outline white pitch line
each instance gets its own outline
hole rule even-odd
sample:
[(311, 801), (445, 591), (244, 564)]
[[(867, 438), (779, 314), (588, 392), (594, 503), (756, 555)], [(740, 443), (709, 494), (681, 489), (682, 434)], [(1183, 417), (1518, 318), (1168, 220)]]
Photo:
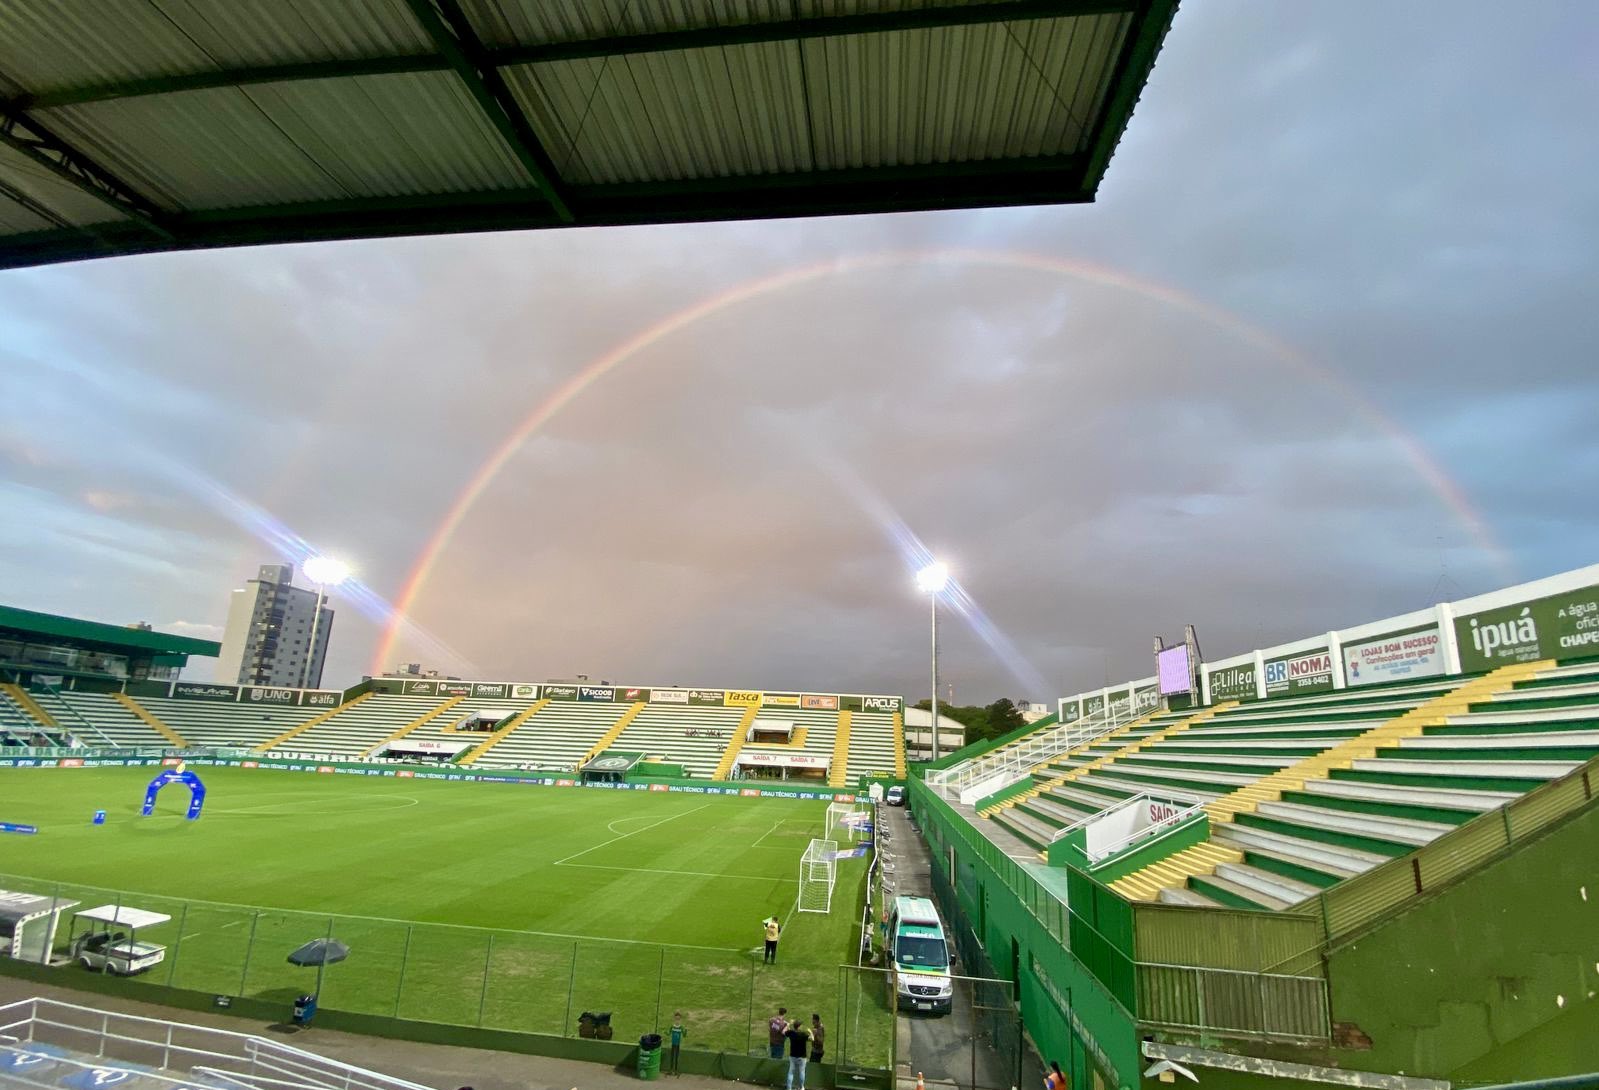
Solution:
[(762, 846), (760, 842), (779, 828), (788, 819), (780, 818), (773, 824), (773, 826), (760, 836), (756, 841), (752, 843), (751, 847), (757, 847)]
[(644, 873), (712, 878), (721, 878), (777, 882), (798, 882), (798, 878), (788, 878), (770, 875), (749, 875), (651, 868), (562, 862), (555, 864), (588, 869), (601, 869), (634, 873)]
[(619, 835), (559, 860), (554, 861), (555, 866), (566, 863), (607, 845), (638, 834), (653, 828), (668, 821), (693, 813), (708, 807), (711, 803), (706, 803), (697, 807), (672, 815), (628, 833)]
[[(196, 938), (209, 932), (203, 931), (198, 932), (186, 933), (179, 934), (179, 942), (186, 941)], [(244, 920), (237, 920), (223, 924), (214, 930), (221, 930), (242, 925)]]

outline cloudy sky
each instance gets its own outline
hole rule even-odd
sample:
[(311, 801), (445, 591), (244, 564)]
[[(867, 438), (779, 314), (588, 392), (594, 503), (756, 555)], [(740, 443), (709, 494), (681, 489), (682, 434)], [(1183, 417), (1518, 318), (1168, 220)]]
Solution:
[[(1150, 673), (1150, 637), (1194, 622), (1212, 659), (1599, 561), (1599, 304), (1598, 15), (1590, 3), (1297, 3), (1196, 0), (1184, 5), (1094, 206), (346, 243), (145, 257), (0, 274), (0, 602), (219, 638), (229, 591), (277, 556), (274, 534), (291, 533), (351, 561), (374, 596), (395, 603), (454, 501), (504, 440), (584, 374), (595, 376), (516, 449), (462, 517), (411, 604), (413, 630), (386, 648), (380, 618), (340, 601), (329, 683), (413, 659), (468, 677), (530, 679), (582, 672), (616, 681), (924, 693), (928, 617), (906, 569), (911, 538), (949, 560), (986, 619), (946, 621), (942, 664), (960, 702), (1048, 697)], [(654, 325), (726, 295), (701, 318), (652, 340)], [(607, 370), (593, 365), (632, 340), (640, 345)]]

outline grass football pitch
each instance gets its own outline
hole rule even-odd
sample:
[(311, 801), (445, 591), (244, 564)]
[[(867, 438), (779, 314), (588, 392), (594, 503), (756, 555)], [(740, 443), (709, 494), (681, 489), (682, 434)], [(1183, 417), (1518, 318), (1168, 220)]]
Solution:
[[(138, 937), (167, 945), (167, 961), (127, 985), (154, 982), (205, 993), (291, 1001), (315, 987), (316, 971), (286, 963), (295, 946), (329, 934), (351, 946), (350, 958), (326, 969), (321, 994), (324, 1007), (417, 1020), (571, 1036), (583, 1011), (611, 1011), (616, 1041), (669, 1026), (674, 1011), (683, 1010), (693, 1048), (741, 1053), (763, 1048), (765, 1022), (779, 1004), (808, 1016), (813, 1010), (854, 1040), (851, 1060), (870, 1066), (892, 1015), (868, 985), (838, 967), (855, 963), (865, 861), (840, 860), (830, 915), (795, 912), (799, 858), (810, 839), (823, 836), (826, 802), (629, 791), (584, 790), (198, 767), (208, 791), (203, 817), (185, 821), (187, 789), (167, 786), (152, 817), (138, 815), (152, 768), (25, 769), (1, 774), (0, 821), (35, 824), (38, 835), (4, 837), (0, 889), (75, 898), (83, 909), (117, 901), (174, 917)], [(762, 965), (760, 923), (771, 914), (785, 921), (776, 967)], [(105, 826), (90, 822), (97, 808), (109, 813)]]

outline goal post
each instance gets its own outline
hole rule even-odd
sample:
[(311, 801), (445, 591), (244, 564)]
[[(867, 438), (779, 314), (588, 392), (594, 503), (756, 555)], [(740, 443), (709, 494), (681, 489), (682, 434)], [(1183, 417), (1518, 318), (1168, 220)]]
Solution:
[(839, 848), (835, 841), (812, 839), (802, 855), (799, 870), (799, 888), (796, 908), (801, 912), (829, 913), (836, 876), (836, 854)]
[(861, 839), (866, 813), (853, 804), (834, 802), (827, 807), (824, 833), (827, 839), (835, 841), (855, 841)]

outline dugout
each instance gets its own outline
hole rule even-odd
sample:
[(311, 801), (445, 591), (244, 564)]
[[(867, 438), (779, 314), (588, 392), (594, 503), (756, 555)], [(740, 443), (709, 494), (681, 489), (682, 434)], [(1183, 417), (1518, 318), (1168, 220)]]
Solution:
[(48, 965), (61, 913), (81, 902), (33, 894), (0, 890), (0, 951), (17, 960)]
[(642, 760), (644, 755), (640, 752), (622, 752), (607, 750), (579, 766), (579, 777), (582, 783), (624, 783), (627, 774), (635, 768)]

